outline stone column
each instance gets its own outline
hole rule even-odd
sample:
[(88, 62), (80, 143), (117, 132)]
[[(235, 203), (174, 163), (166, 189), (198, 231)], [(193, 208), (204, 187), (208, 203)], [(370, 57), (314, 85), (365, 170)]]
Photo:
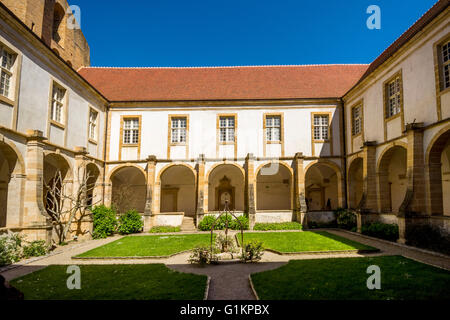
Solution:
[(377, 185), (376, 162), (376, 142), (372, 141), (366, 141), (363, 145), (363, 201), (361, 204), (361, 212), (375, 212), (377, 208), (377, 190), (376, 185)]
[(155, 169), (157, 160), (156, 156), (152, 155), (147, 158), (147, 186), (146, 201), (144, 213), (144, 232), (148, 232), (152, 226), (153, 206), (153, 202), (155, 178)]
[(246, 199), (246, 209), (248, 213), (249, 223), (250, 230), (253, 230), (256, 220), (256, 181), (254, 164), (255, 158), (253, 154), (249, 153), (246, 158), (245, 162), (246, 176), (246, 182), (245, 186), (246, 192), (245, 191)]
[(399, 237), (398, 242), (402, 243), (406, 242), (407, 227), (410, 222), (411, 217), (415, 215), (422, 215), (426, 210), (425, 184), (424, 169), (423, 135), (423, 123), (411, 123), (406, 125), (407, 141), (407, 173), (408, 185), (405, 197), (399, 209), (398, 217), (399, 233)]
[(47, 139), (43, 135), (42, 131), (36, 130), (27, 130), (26, 169), (26, 176), (24, 206), (23, 222), (24, 232), (27, 236), (27, 240), (45, 240), (50, 245), (52, 237), (52, 223), (50, 218), (45, 209), (43, 199), (43, 188), (44, 184), (43, 180), (44, 164), (43, 141)]
[(205, 175), (205, 154), (200, 154), (197, 160), (197, 195), (196, 218), (195, 223), (197, 227), (199, 223), (203, 218), (205, 212), (208, 212), (208, 183), (207, 179)]
[[(72, 189), (73, 194), (77, 193), (84, 181), (87, 176), (86, 167), (88, 159), (86, 156), (88, 153), (87, 148), (82, 146), (78, 146), (74, 148), (75, 162), (74, 174), (73, 181)], [(91, 213), (81, 220), (79, 226), (82, 230), (82, 234), (88, 231), (91, 236), (93, 232), (93, 218)], [(84, 202), (83, 206), (87, 206), (87, 190), (84, 190), (85, 194), (83, 196)], [(77, 221), (80, 217), (76, 217)], [(77, 230), (77, 228), (74, 229)]]
[(305, 176), (303, 164), (304, 157), (302, 153), (296, 153), (294, 159), (293, 166), (294, 164), (294, 212), (296, 216), (296, 220), (300, 223), (305, 226), (307, 225), (307, 207), (305, 199), (306, 199), (305, 192)]
[(12, 173), (10, 179), (9, 183), (4, 186), (8, 189), (7, 198), (7, 206), (6, 227), (12, 228), (16, 228), (20, 227), (23, 223), (23, 215), (24, 203), (23, 199), (24, 193), (24, 189), (26, 181), (26, 175), (19, 173)]

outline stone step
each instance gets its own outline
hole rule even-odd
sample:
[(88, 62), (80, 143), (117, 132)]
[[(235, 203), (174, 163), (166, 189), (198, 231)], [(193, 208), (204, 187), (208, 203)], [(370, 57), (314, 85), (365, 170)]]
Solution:
[(194, 223), (194, 218), (192, 217), (184, 217), (182, 223), (181, 227), (181, 231), (195, 231), (196, 229), (196, 227)]

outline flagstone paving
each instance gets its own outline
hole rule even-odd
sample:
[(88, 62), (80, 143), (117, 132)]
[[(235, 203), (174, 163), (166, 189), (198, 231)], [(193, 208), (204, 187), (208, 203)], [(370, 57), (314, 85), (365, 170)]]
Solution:
[(255, 299), (249, 283), (248, 276), (253, 273), (278, 268), (290, 260), (307, 259), (322, 259), (334, 257), (354, 257), (388, 255), (400, 255), (424, 263), (450, 270), (450, 257), (442, 255), (433, 254), (424, 250), (403, 246), (345, 231), (328, 229), (328, 232), (371, 246), (379, 248), (382, 252), (371, 254), (345, 253), (335, 254), (314, 254), (280, 255), (265, 251), (261, 262), (244, 264), (238, 263), (228, 263), (215, 266), (201, 267), (187, 263), (190, 252), (182, 253), (169, 258), (159, 259), (112, 259), (90, 260), (76, 260), (71, 257), (121, 238), (121, 236), (116, 236), (105, 239), (88, 241), (59, 248), (51, 255), (44, 257), (31, 259), (20, 262), (1, 273), (8, 281), (43, 268), (49, 265), (108, 264), (139, 264), (162, 263), (177, 271), (207, 275), (211, 277), (208, 299), (215, 300), (219, 299), (234, 300), (250, 300)]

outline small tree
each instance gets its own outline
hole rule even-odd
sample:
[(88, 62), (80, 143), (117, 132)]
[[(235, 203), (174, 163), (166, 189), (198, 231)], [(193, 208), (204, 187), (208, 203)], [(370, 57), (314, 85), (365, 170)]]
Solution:
[(135, 188), (130, 184), (124, 183), (114, 187), (112, 199), (112, 204), (115, 210), (120, 214), (126, 213), (128, 211), (136, 208), (132, 208), (132, 206), (135, 202), (136, 197), (137, 197)]
[(50, 183), (46, 185), (46, 210), (52, 220), (53, 227), (58, 238), (58, 244), (62, 244), (67, 238), (72, 223), (76, 223), (80, 224), (83, 219), (90, 214), (90, 209), (94, 204), (92, 199), (90, 199), (95, 183), (90, 182), (94, 176), (87, 170), (85, 164), (78, 168), (77, 173), (78, 183), (74, 192), (70, 192), (66, 181), (63, 180), (62, 172), (58, 169)]

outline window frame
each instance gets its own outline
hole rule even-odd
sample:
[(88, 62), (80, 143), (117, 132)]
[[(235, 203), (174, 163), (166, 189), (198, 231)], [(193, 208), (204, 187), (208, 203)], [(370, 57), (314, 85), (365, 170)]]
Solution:
[[(351, 109), (351, 133), (353, 137), (357, 137), (363, 133), (364, 119), (364, 108), (363, 103), (364, 102), (360, 101), (358, 103), (354, 105)], [(355, 110), (358, 109), (359, 107), (359, 114), (357, 119), (359, 120), (359, 130), (356, 134), (355, 129)]]
[[(99, 111), (91, 107), (89, 107), (88, 120), (88, 142), (95, 144), (97, 144), (99, 136), (99, 115), (100, 115)], [(91, 124), (92, 124), (91, 120), (91, 116), (94, 112), (96, 115), (96, 117), (94, 127), (95, 127), (94, 132), (94, 138), (91, 137), (92, 130), (90, 129), (92, 128)]]
[[(123, 120), (122, 144), (124, 146), (135, 146), (139, 145), (140, 141), (140, 119), (136, 117), (124, 117)], [(126, 132), (128, 131), (130, 132), (129, 136), (130, 142), (125, 142), (126, 136)], [(126, 128), (126, 123), (129, 122), (133, 125), (129, 128)], [(137, 120), (137, 127), (133, 126)], [(134, 139), (136, 135), (137, 140), (138, 141), (134, 142)], [(137, 135), (133, 134), (137, 131)]]
[[(237, 136), (236, 138), (237, 130), (237, 116), (234, 114), (222, 114), (217, 116), (217, 129), (218, 141), (220, 145), (227, 145), (236, 144), (236, 142)], [(233, 127), (225, 126), (221, 126), (221, 118), (229, 118), (227, 119), (233, 118)], [(232, 140), (228, 140), (228, 133), (230, 129), (233, 129), (233, 138)], [(222, 134), (222, 129), (226, 130), (225, 132), (226, 140), (224, 141), (221, 140)], [(227, 123), (228, 125), (228, 120)]]
[[(0, 40), (0, 83), (1, 81), (1, 77), (4, 73), (9, 76), (9, 81), (8, 94), (0, 93), (0, 101), (15, 107), (15, 101), (17, 101), (18, 85), (19, 85), (18, 76), (20, 72), (21, 56), (16, 50), (11, 49), (8, 45), (4, 44), (2, 40)], [(10, 68), (4, 67), (3, 64), (3, 60), (4, 52), (8, 53), (13, 57), (13, 61)]]
[[(169, 145), (172, 146), (183, 146), (187, 145), (188, 141), (189, 125), (189, 119), (188, 115), (169, 115)], [(181, 137), (180, 133), (184, 130), (185, 134), (185, 138), (184, 141), (179, 141), (181, 139), (178, 139), (178, 141), (172, 141), (174, 137), (173, 132), (175, 129), (179, 132), (177, 136), (178, 138)], [(182, 120), (184, 119), (185, 121), (185, 127), (173, 127), (173, 121), (176, 120)]]
[[(440, 90), (442, 92), (446, 92), (444, 91), (450, 90), (450, 37), (440, 43), (437, 47), (438, 51), (438, 62), (439, 74), (440, 82), (439, 80)], [(443, 51), (443, 46), (447, 45), (447, 49), (449, 58), (447, 61), (442, 61), (444, 60)], [(445, 76), (445, 67), (448, 67), (449, 77), (449, 81), (448, 85), (446, 85)]]
[[(383, 98), (384, 101), (383, 106), (384, 120), (389, 121), (398, 117), (402, 116), (403, 112), (404, 105), (403, 94), (403, 87), (402, 70), (395, 73), (385, 81), (383, 83)], [(399, 110), (396, 114), (390, 115), (388, 107), (389, 109), (390, 107), (389, 105), (390, 99), (395, 95), (389, 95), (389, 85), (393, 82), (397, 80), (398, 78), (399, 84), (399, 92), (394, 94), (397, 95), (400, 101), (398, 106)]]
[[(321, 142), (323, 143), (332, 141), (331, 140), (331, 113), (327, 112), (323, 113), (319, 112), (314, 112), (316, 113), (312, 113), (311, 121), (312, 121), (311, 126), (312, 142), (314, 143)], [(323, 132), (321, 129), (321, 137), (318, 139), (316, 139), (315, 134), (315, 127), (317, 126), (314, 121), (316, 117), (317, 116), (324, 117), (325, 115), (328, 119), (327, 132), (327, 138), (323, 140), (322, 133)], [(318, 126), (321, 127), (325, 127), (322, 124)]]
[[(121, 160), (122, 156), (122, 149), (125, 148), (131, 148), (136, 147), (137, 149), (137, 159), (140, 159), (141, 142), (142, 132), (142, 115), (123, 115), (120, 117), (120, 121), (119, 152), (119, 160)], [(124, 143), (125, 120), (131, 120), (134, 119), (138, 119), (138, 143), (134, 144), (124, 144), (123, 141)]]
[[(49, 115), (51, 123), (55, 125), (60, 127), (64, 127), (66, 125), (63, 123), (63, 119), (65, 123), (65, 120), (67, 112), (66, 108), (67, 100), (67, 96), (68, 90), (64, 87), (57, 83), (58, 82), (53, 81), (51, 92), (50, 103), (50, 113)], [(60, 104), (60, 109), (59, 120), (54, 118), (55, 113), (57, 109), (54, 108), (54, 103), (56, 102), (59, 106)], [(59, 90), (63, 92), (63, 96), (62, 96), (61, 100), (56, 100), (55, 97), (55, 90)]]

